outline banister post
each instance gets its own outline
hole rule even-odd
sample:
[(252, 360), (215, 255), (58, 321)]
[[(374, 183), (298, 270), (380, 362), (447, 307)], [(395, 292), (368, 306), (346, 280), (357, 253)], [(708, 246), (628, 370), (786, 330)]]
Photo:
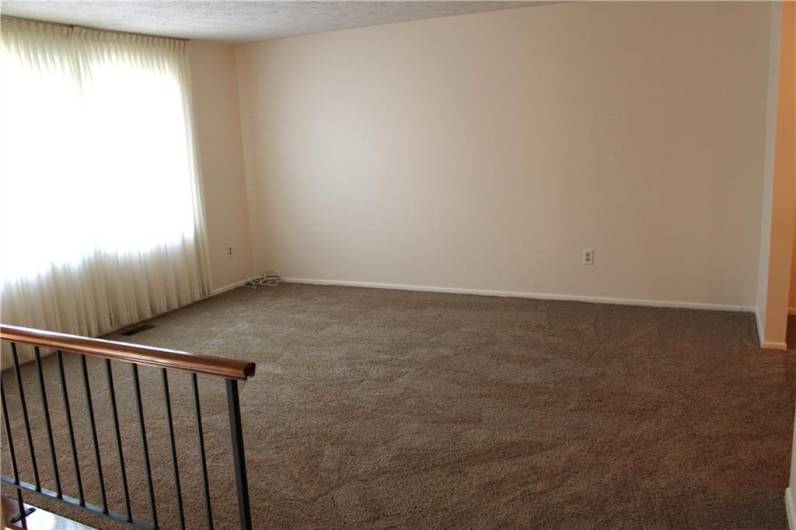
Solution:
[(245, 530), (251, 530), (252, 526), (245, 458), (237, 380), (227, 378), (226, 383), (231, 435), (233, 463), (235, 473), (240, 522), (240, 529)]

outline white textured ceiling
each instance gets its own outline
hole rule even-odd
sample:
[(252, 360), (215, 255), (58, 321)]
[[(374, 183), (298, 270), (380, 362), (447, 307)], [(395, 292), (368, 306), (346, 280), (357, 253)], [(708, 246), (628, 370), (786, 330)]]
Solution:
[(0, 4), (0, 13), (12, 16), (122, 31), (195, 39), (202, 39), (232, 42), (246, 42), (304, 34), (391, 23), (427, 18), (522, 7), (546, 2), (522, 1), (264, 1), (257, 2), (229, 1), (55, 1), (3, 0)]

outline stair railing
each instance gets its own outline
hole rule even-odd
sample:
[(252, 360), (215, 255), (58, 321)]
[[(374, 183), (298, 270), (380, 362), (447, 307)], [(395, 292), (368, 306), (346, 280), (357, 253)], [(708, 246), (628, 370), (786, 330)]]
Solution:
[[(27, 490), (145, 529), (159, 529), (156, 499), (141, 394), (139, 366), (160, 368), (169, 437), (175, 497), (180, 528), (185, 528), (185, 516), (181, 488), (168, 376), (170, 371), (185, 371), (190, 373), (198, 439), (204, 501), (208, 529), (214, 526), (197, 373), (225, 379), (231, 439), (231, 452), (235, 478), (240, 528), (246, 530), (252, 527), (239, 396), (238, 382), (254, 376), (255, 363), (164, 349), (0, 324), (0, 341), (9, 343), (20, 406), (25, 428), (25, 440), (20, 440), (12, 431), (4, 387), (0, 385), (4, 426), (13, 475), (0, 474), (1, 483), (16, 488), (18, 505), (23, 506), (22, 491)], [(131, 365), (136, 409), (140, 433), (150, 510), (149, 519), (133, 514), (131, 504), (112, 367), (112, 362)], [(91, 384), (86, 360), (87, 356), (104, 360), (113, 424), (118, 466), (122, 484), (124, 506), (121, 511), (112, 510), (108, 503), (103, 460), (100, 453)], [(75, 440), (75, 432), (64, 365), (64, 353), (79, 356), (93, 445), (93, 450), (101, 497), (99, 504), (90, 503), (86, 498), (81, 477), (81, 465)], [(68, 495), (62, 489), (58, 463), (59, 459), (52, 428), (50, 400), (54, 397), (47, 395), (41, 348), (55, 350), (63, 403), (70, 442), (77, 492)], [(23, 385), (18, 350), (20, 344), (31, 346), (34, 352), (40, 398), (48, 440), (34, 440), (29, 411), (29, 398)], [(42, 443), (48, 444), (54, 478), (54, 490), (42, 486), (34, 446)], [(21, 480), (15, 444), (20, 442), (27, 443), (33, 475), (33, 482)], [(22, 525), (25, 516), (21, 509)]]

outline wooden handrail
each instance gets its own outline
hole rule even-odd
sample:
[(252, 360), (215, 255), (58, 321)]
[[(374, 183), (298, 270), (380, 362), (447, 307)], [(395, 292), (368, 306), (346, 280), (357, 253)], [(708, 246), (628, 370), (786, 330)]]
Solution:
[(212, 356), (198, 355), (180, 351), (85, 337), (29, 328), (0, 324), (0, 340), (52, 348), (62, 351), (152, 367), (185, 370), (191, 372), (218, 376), (230, 379), (245, 380), (255, 374), (255, 363)]

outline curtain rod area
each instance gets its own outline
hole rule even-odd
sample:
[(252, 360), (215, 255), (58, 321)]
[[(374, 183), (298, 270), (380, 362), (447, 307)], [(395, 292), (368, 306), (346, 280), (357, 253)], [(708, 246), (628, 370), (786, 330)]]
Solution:
[(170, 39), (180, 41), (190, 41), (191, 39), (169, 36), (148, 34), (144, 33), (116, 30), (83, 25), (35, 19), (28, 18), (11, 15), (0, 14), (0, 19), (13, 19), (17, 20), (55, 25), (70, 28), (77, 28), (114, 33), (146, 37)]

